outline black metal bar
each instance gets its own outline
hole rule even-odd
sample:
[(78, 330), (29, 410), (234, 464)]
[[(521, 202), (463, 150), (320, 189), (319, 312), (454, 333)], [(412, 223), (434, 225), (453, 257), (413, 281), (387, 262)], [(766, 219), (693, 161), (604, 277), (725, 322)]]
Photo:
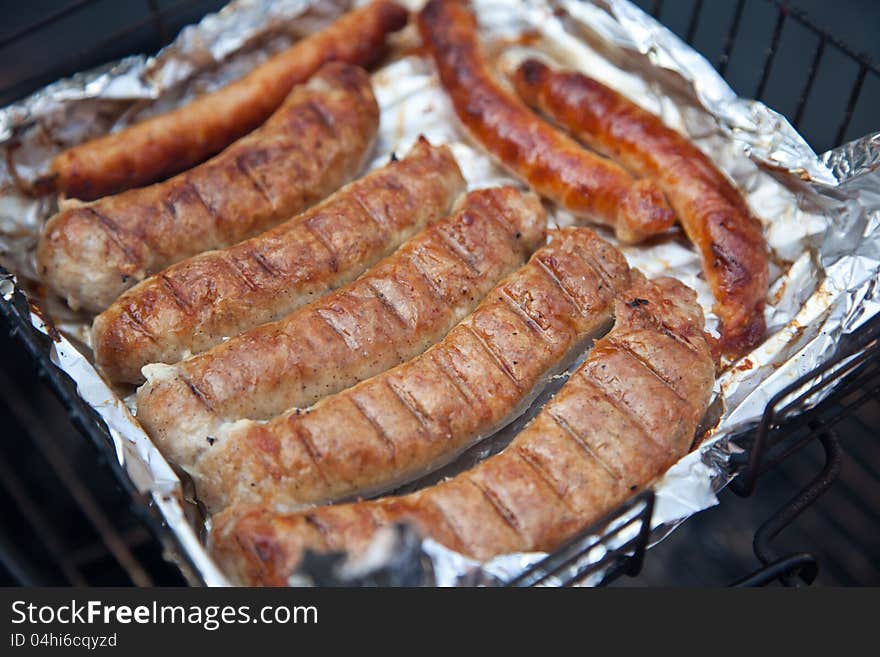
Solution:
[(784, 442), (780, 441), (780, 445), (781, 449), (772, 451), (769, 458), (767, 458), (759, 465), (758, 476), (762, 476), (781, 463), (800, 451), (814, 440), (817, 437), (811, 432), (807, 432), (797, 440), (792, 440), (786, 439)]
[[(828, 491), (829, 495), (835, 493), (842, 498), (846, 498), (846, 502), (836, 501), (832, 512), (824, 504), (815, 504), (810, 509), (812, 518), (802, 524), (804, 533), (809, 534), (812, 520), (820, 521), (823, 529), (842, 538), (853, 552), (858, 552), (863, 547), (854, 541), (858, 530), (863, 529), (880, 527), (880, 517), (875, 509), (871, 509), (871, 503), (867, 504), (858, 496), (854, 495), (847, 485), (835, 486)], [(805, 480), (812, 480), (816, 472), (824, 468), (825, 452), (823, 447), (819, 464), (808, 455), (778, 470), (779, 480), (796, 490), (803, 490)], [(847, 477), (858, 465), (855, 458), (847, 458)], [(854, 554), (844, 555), (837, 553), (843, 557), (841, 561), (849, 562), (859, 557)], [(844, 516), (837, 504), (847, 505)], [(858, 526), (849, 525), (857, 517)], [(808, 477), (801, 476), (803, 471), (809, 471)], [(875, 559), (879, 567), (880, 559)], [(851, 575), (850, 580), (858, 579)]]
[(824, 35), (820, 37), (809, 68), (807, 79), (802, 89), (792, 123), (795, 128), (798, 127), (802, 119), (806, 104), (808, 98), (815, 80), (822, 57), (824, 55), (826, 43), (826, 38)]
[[(597, 572), (610, 560), (623, 557), (636, 560), (635, 573), (640, 568), (649, 535), (654, 502), (654, 491), (646, 490), (631, 498), (621, 506), (578, 534), (552, 553), (506, 584), (513, 587), (535, 586), (553, 577), (565, 569), (573, 565), (591, 550), (611, 540), (636, 522), (640, 523), (638, 535), (622, 545), (610, 550), (598, 563), (590, 564), (570, 575), (563, 581), (563, 585), (576, 583), (583, 580), (592, 573)], [(608, 527), (624, 518), (639, 505), (643, 505), (638, 514), (622, 522), (609, 531)], [(626, 555), (627, 550), (633, 550), (631, 557)]]
[[(785, 418), (784, 430), (789, 435), (806, 426), (812, 418), (808, 413), (792, 417), (789, 412), (822, 389), (842, 379), (846, 379), (826, 396), (823, 402), (826, 406), (835, 403), (841, 404), (841, 410), (824, 417), (825, 424), (830, 426), (877, 394), (880, 383), (880, 372), (874, 364), (880, 356), (880, 344), (867, 348), (864, 352), (823, 382), (819, 381), (794, 400), (776, 412), (771, 424), (778, 423), (776, 419)], [(849, 401), (844, 401), (845, 396), (857, 395)]]
[(639, 533), (636, 538), (634, 553), (626, 563), (624, 572), (631, 577), (637, 576), (641, 571), (644, 561), (644, 556), (647, 549), (651, 531), (651, 523), (655, 501), (655, 497), (653, 493), (646, 497), (644, 507), (639, 517), (641, 523)]
[[(77, 476), (69, 462), (55, 443), (52, 437), (45, 432), (43, 425), (28, 406), (24, 404), (16, 397), (12, 397), (6, 401), (9, 408), (23, 426), (29, 427), (30, 434), (39, 448), (41, 453), (71, 494), (71, 497), (98, 533), (112, 555), (129, 575), (134, 583), (139, 586), (152, 586), (152, 579), (131, 552), (89, 490)], [(13, 384), (0, 369), (0, 388), (12, 389)]]
[[(607, 583), (624, 571), (626, 562), (631, 558), (627, 555), (631, 551), (635, 551), (637, 543), (636, 539), (631, 539), (609, 550), (598, 560), (589, 564), (577, 567), (575, 571), (560, 581), (560, 587), (571, 587), (583, 582), (593, 573), (600, 572), (609, 564), (613, 564), (607, 574), (603, 574), (602, 584)], [(562, 571), (575, 565), (590, 550), (585, 550), (580, 554), (573, 555), (567, 563), (559, 567), (555, 572), (548, 574), (548, 579), (557, 575)]]
[(608, 554), (599, 562), (590, 566), (576, 576), (570, 584), (574, 585), (582, 581), (592, 574), (599, 571), (609, 561), (616, 559), (617, 563), (606, 571), (599, 585), (605, 585), (623, 574), (633, 578), (641, 572), (651, 533), (651, 523), (655, 500), (653, 492), (646, 498), (640, 513), (615, 531), (619, 533), (636, 522), (640, 523), (638, 535)]
[(875, 379), (873, 385), (867, 389), (852, 402), (845, 405), (841, 405), (839, 409), (835, 411), (829, 411), (823, 415), (823, 421), (830, 427), (845, 418), (850, 416), (857, 409), (864, 404), (880, 395), (880, 373), (874, 372), (873, 376)]
[[(617, 562), (603, 574), (600, 584), (604, 585), (615, 579), (622, 574), (634, 577), (641, 571), (651, 532), (651, 521), (653, 514), (655, 495), (651, 492), (643, 495), (644, 503), (642, 509), (637, 516), (622, 524), (604, 537), (604, 541), (608, 542), (610, 538), (621, 533), (635, 523), (639, 523), (639, 531), (635, 537), (607, 552), (599, 561), (587, 565), (562, 582), (562, 586), (573, 586), (582, 582), (589, 576), (600, 571), (610, 562)], [(584, 554), (589, 550), (585, 549), (580, 554)], [(602, 542), (597, 541), (596, 546)]]
[[(735, 494), (745, 497), (751, 494), (760, 475), (772, 428), (776, 426), (780, 419), (787, 417), (790, 411), (825, 388), (829, 387), (880, 357), (880, 343), (873, 334), (874, 325), (864, 327), (866, 332), (871, 331), (873, 342), (858, 341), (855, 346), (864, 349), (853, 357), (848, 348), (823, 365), (800, 377), (777, 393), (770, 399), (760, 422), (754, 433), (754, 438), (748, 451), (746, 467), (729, 486)], [(808, 414), (794, 419), (789, 418), (786, 428), (788, 435), (792, 435), (796, 428), (805, 425), (813, 416)], [(845, 390), (840, 388), (826, 400), (845, 394)], [(795, 398), (783, 404), (785, 400), (796, 394)], [(777, 443), (782, 438), (777, 436)]]
[[(753, 545), (755, 554), (763, 564), (767, 565), (779, 559), (769, 544), (776, 537), (823, 494), (827, 491), (839, 475), (841, 460), (841, 448), (831, 429), (822, 429), (819, 434), (819, 439), (825, 451), (826, 463), (822, 470), (809, 485), (763, 524), (755, 534)], [(795, 579), (788, 575), (781, 580), (788, 585), (795, 585)], [(800, 572), (802, 579), (806, 573)], [(812, 581), (803, 580), (808, 584)]]
[[(103, 419), (79, 397), (77, 386), (69, 376), (53, 364), (49, 356), (51, 339), (31, 325), (30, 310), (26, 297), (20, 290), (16, 290), (10, 299), (0, 300), (0, 318), (9, 329), (10, 335), (16, 337), (34, 363), (37, 373), (46, 379), (51, 389), (64, 406), (73, 425), (104, 454), (113, 440)], [(137, 489), (121, 463), (111, 456), (106, 463), (129, 500), (131, 509), (163, 547), (167, 554), (174, 556), (174, 563), (186, 579), (193, 584), (201, 583), (190, 557), (182, 548), (176, 534), (169, 531), (161, 514)], [(0, 281), (13, 277), (0, 265)]]
[[(842, 419), (853, 415), (860, 406), (869, 401), (880, 396), (880, 370), (874, 367), (873, 360), (880, 355), (872, 350), (867, 354), (868, 362), (863, 366), (844, 372), (845, 381), (838, 385), (837, 389), (823, 400), (822, 426), (831, 428)], [(752, 467), (756, 468), (755, 477), (759, 477), (800, 450), (816, 438), (817, 430), (809, 426), (816, 414), (808, 413), (788, 420), (767, 442), (766, 450), (762, 445), (753, 445), (751, 457), (757, 456), (753, 451), (760, 450), (765, 451)], [(849, 396), (854, 391), (859, 391), (853, 399), (844, 402), (842, 398)], [(736, 481), (731, 487), (735, 492), (739, 492)], [(796, 434), (806, 427), (804, 433), (799, 438)]]
[(688, 44), (692, 44), (695, 35), (699, 24), (699, 20), (703, 6), (703, 0), (696, 0), (695, 6), (694, 6), (686, 33), (685, 39)]
[(852, 87), (850, 95), (848, 99), (844, 115), (838, 128), (835, 139), (835, 143), (839, 144), (843, 143), (847, 129), (848, 128), (857, 103), (867, 74), (868, 68), (866, 64), (861, 63), (859, 69), (857, 77)]
[(799, 576), (807, 583), (814, 581), (818, 573), (818, 565), (815, 557), (808, 553), (796, 553), (780, 559), (761, 568), (731, 585), (736, 588), (765, 586), (781, 578)]
[(880, 69), (870, 56), (864, 53), (859, 53), (854, 50), (843, 41), (829, 33), (828, 31), (812, 22), (806, 13), (799, 9), (790, 7), (785, 0), (766, 0), (777, 7), (780, 11), (784, 11), (793, 19), (798, 23), (816, 35), (825, 38), (825, 40), (849, 58), (864, 65), (872, 72), (877, 75), (880, 75)]
[[(70, 558), (61, 540), (40, 508), (27, 493), (26, 488), (13, 470), (4, 460), (0, 457), (0, 485), (8, 495), (10, 500), (19, 510), (21, 515), (52, 558), (57, 564), (62, 574), (70, 584), (77, 586), (84, 586), (88, 583), (85, 577)], [(13, 556), (11, 558), (13, 562), (21, 561)]]
[(787, 16), (787, 7), (780, 7), (769, 47), (765, 52), (765, 57), (760, 80), (755, 93), (755, 99), (760, 100), (763, 96), (772, 69), (773, 63), (778, 52), (778, 47), (782, 32)]
[(717, 70), (719, 71), (720, 75), (724, 76), (728, 66), (734, 42), (738, 33), (745, 6), (746, 0), (738, 0), (731, 25), (726, 36), (722, 53), (716, 65)]
[[(72, 562), (80, 566), (84, 566), (101, 558), (106, 556), (107, 552), (106, 546), (100, 540), (79, 548), (71, 552), (69, 557)], [(146, 529), (138, 525), (120, 532), (120, 535), (125, 544), (131, 549), (144, 545), (151, 540), (152, 536)]]

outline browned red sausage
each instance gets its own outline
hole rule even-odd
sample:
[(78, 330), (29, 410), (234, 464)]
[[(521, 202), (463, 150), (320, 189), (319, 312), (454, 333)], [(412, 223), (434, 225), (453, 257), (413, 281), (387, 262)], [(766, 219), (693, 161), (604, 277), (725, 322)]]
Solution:
[(214, 517), (210, 548), (224, 569), (238, 581), (248, 584), (284, 585), (306, 550), (361, 552), (378, 530), (398, 522), (411, 522), (421, 534), (480, 561), (509, 552), (552, 550), (657, 478), (688, 451), (711, 397), (715, 367), (703, 330), (703, 317), (694, 292), (675, 280), (664, 278), (648, 281), (634, 271), (634, 285), (616, 302), (616, 327), (596, 345), (590, 355), (557, 394), (503, 452), (445, 482), (408, 495), (284, 514), (269, 507), (235, 506)]
[(344, 15), (326, 29), (302, 40), (264, 63), (242, 78), (175, 110), (150, 118), (118, 132), (85, 142), (61, 153), (52, 161), (53, 184), (67, 196), (88, 200), (158, 181), (189, 168), (215, 154), (265, 121), (278, 107), (294, 86), (305, 81), (325, 63), (336, 60), (369, 67), (383, 56), (387, 34), (406, 25), (408, 15), (405, 9), (387, 0), (378, 1)]
[[(193, 434), (186, 441), (166, 447), (179, 449), (177, 461), (193, 476), (198, 497), (212, 513), (234, 502), (259, 501), (288, 509), (382, 491), (442, 465), (472, 443), (510, 421), (562, 362), (605, 328), (611, 319), (614, 290), (628, 287), (630, 273), (622, 254), (587, 228), (572, 228), (554, 233), (551, 242), (537, 251), (528, 263), (497, 285), (471, 315), (451, 330), (444, 340), (414, 359), (324, 399), (309, 409), (289, 411), (266, 422), (236, 422), (207, 441)], [(535, 195), (522, 196), (510, 187), (490, 190), (512, 192), (509, 212), (539, 213), (541, 206)]]
[(148, 276), (197, 253), (234, 244), (295, 215), (331, 193), (359, 171), (375, 140), (379, 112), (368, 73), (357, 67), (335, 62), (327, 64), (305, 84), (294, 88), (285, 102), (266, 123), (210, 160), (164, 182), (62, 210), (49, 220), (37, 248), (38, 271), (53, 292), (66, 299), (71, 306), (99, 313), (110, 305), (120, 294)]
[(546, 218), (542, 212), (510, 212), (511, 201), (521, 198), (519, 190), (499, 188), (470, 192), (456, 213), (434, 222), (356, 280), (276, 322), (264, 324), (231, 339), (202, 354), (174, 365), (153, 365), (143, 369), (148, 382), (138, 390), (137, 418), (157, 444), (170, 446), (165, 451), (173, 458), (182, 451), (172, 445), (194, 444), (204, 449), (207, 436), (217, 436), (225, 423), (241, 419), (269, 419), (294, 407), (304, 408), (419, 355), (442, 338), (477, 306), (498, 280), (518, 268), (545, 239)]
[(521, 65), (514, 76), (517, 91), (526, 102), (544, 112), (590, 146), (616, 160), (637, 175), (655, 179), (669, 200), (688, 236), (700, 252), (708, 281), (716, 297), (715, 311), (722, 320), (722, 350), (734, 356), (746, 353), (763, 339), (766, 326), (763, 312), (768, 290), (768, 250), (761, 224), (752, 214), (739, 192), (700, 150), (682, 135), (664, 125), (660, 118), (644, 110), (617, 92), (580, 73), (555, 71), (537, 60), (528, 60)]
[(170, 267), (126, 292), (93, 322), (92, 341), (96, 362), (111, 381), (142, 383), (141, 367), (150, 363), (175, 363), (253, 328), (278, 319), (355, 278), (430, 222), (444, 217), (466, 186), (450, 148), (432, 146), (422, 138), (403, 159), (391, 162), (344, 187), (319, 204), (264, 233), (225, 249), (203, 253)]
[(636, 180), (618, 165), (590, 152), (531, 112), (524, 104), (495, 81), (481, 52), (476, 20), (466, 0), (431, 0), (419, 15), (419, 24), (424, 42), (433, 56), (442, 84), (450, 96), (458, 117), (472, 136), (498, 160), (542, 195), (554, 201), (577, 216), (610, 226), (621, 240), (635, 242), (667, 229), (674, 223), (674, 216), (655, 183), (649, 180)]

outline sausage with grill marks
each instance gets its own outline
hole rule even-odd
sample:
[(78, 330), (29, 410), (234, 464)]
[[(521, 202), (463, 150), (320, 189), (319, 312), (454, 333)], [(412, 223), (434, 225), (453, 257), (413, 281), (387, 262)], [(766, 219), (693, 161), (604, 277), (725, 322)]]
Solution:
[(48, 221), (37, 249), (38, 272), (53, 292), (66, 299), (71, 307), (98, 313), (107, 308), (120, 294), (148, 276), (197, 253), (234, 244), (295, 215), (330, 194), (359, 171), (371, 149), (378, 127), (379, 110), (366, 71), (343, 63), (329, 63), (304, 85), (295, 88), (274, 115), (260, 128), (201, 165), (164, 182), (62, 210)]
[(515, 189), (509, 187), (472, 191), (455, 214), (431, 224), (358, 279), (279, 321), (257, 327), (178, 365), (151, 365), (145, 369), (147, 383), (138, 390), (138, 420), (173, 459), (190, 462), (181, 452), (192, 445), (204, 447), (208, 436), (217, 436), (225, 422), (242, 418), (267, 419), (293, 407), (306, 407), (327, 396), (413, 358), (439, 340), (480, 302), (498, 280), (523, 264), (544, 239), (546, 216)]
[(113, 381), (143, 382), (141, 368), (148, 363), (175, 363), (190, 353), (200, 353), (229, 337), (282, 317), (339, 286), (346, 284), (428, 223), (445, 215), (466, 186), (451, 151), (446, 146), (434, 147), (422, 138), (403, 159), (393, 162), (348, 185), (317, 206), (256, 237), (223, 250), (204, 253), (173, 266), (128, 291), (94, 321), (92, 342), (99, 368)]
[(527, 103), (547, 114), (588, 145), (618, 161), (635, 174), (655, 179), (668, 198), (688, 236), (700, 252), (706, 276), (716, 298), (715, 311), (722, 320), (721, 350), (733, 356), (743, 355), (761, 342), (765, 332), (764, 306), (768, 291), (768, 249), (761, 224), (753, 215), (738, 190), (714, 165), (709, 158), (685, 137), (665, 125), (660, 118), (646, 111), (619, 93), (580, 73), (554, 70), (538, 60), (527, 60), (515, 71), (514, 80), (517, 91)]
[(502, 88), (494, 79), (481, 51), (476, 20), (465, 0), (431, 0), (420, 13), (418, 21), (423, 40), (434, 59), (440, 78), (462, 123), (475, 140), (504, 165), (539, 193), (576, 215), (611, 227), (621, 240), (637, 242), (672, 227), (675, 218), (657, 185), (652, 180), (636, 180), (616, 163), (592, 153), (530, 111), (515, 95)]
[(51, 177), (39, 184), (50, 185), (68, 196), (87, 201), (158, 181), (200, 163), (259, 126), (276, 110), (293, 87), (304, 82), (324, 64), (330, 61), (341, 61), (366, 67), (375, 64), (386, 52), (385, 41), (389, 33), (399, 30), (407, 23), (409, 13), (402, 7), (387, 0), (377, 1), (345, 14), (325, 29), (307, 37), (268, 60), (240, 79), (174, 110), (144, 120), (122, 130), (77, 145), (59, 154), (51, 162)]
[(286, 585), (306, 550), (362, 552), (379, 529), (400, 522), (412, 523), (419, 533), (480, 561), (511, 552), (551, 551), (653, 481), (688, 451), (711, 398), (715, 366), (703, 329), (703, 317), (694, 292), (673, 279), (647, 280), (633, 271), (634, 284), (616, 304), (616, 324), (610, 333), (597, 343), (587, 360), (504, 451), (447, 481), (409, 495), (281, 514), (268, 506), (244, 505), (230, 508), (213, 518), (210, 549), (223, 568), (237, 581), (251, 585)]
[[(550, 243), (537, 251), (526, 265), (497, 285), (471, 315), (450, 331), (445, 339), (415, 359), (324, 399), (310, 409), (290, 411), (268, 422), (241, 421), (220, 432), (211, 445), (206, 440), (183, 466), (193, 476), (198, 496), (212, 512), (234, 502), (260, 502), (287, 509), (385, 490), (443, 464), (472, 443), (510, 421), (539, 390), (552, 372), (610, 322), (615, 291), (627, 288), (630, 273), (622, 254), (587, 228), (555, 232)], [(523, 211), (539, 212), (540, 204), (533, 194), (523, 204)]]

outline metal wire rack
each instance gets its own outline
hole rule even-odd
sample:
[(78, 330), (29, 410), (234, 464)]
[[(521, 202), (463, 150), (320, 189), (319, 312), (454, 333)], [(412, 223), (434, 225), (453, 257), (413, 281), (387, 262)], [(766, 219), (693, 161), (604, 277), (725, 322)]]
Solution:
[[(22, 294), (0, 302), (0, 314), (11, 338), (0, 345), (15, 375), (0, 375), (1, 409), (16, 440), (0, 449), (0, 485), (9, 500), (0, 522), (0, 583), (136, 584), (197, 582), (190, 565), (154, 507), (135, 488), (112, 454), (109, 432), (98, 416), (78, 398), (75, 384), (51, 363), (49, 339), (30, 325), (30, 308)], [(636, 0), (638, 4), (677, 31), (682, 38), (704, 52), (740, 94), (764, 100), (784, 112), (819, 151), (866, 132), (875, 95), (864, 90), (880, 79), (880, 70), (871, 60), (815, 24), (809, 17), (780, 0), (730, 0), (725, 3), (728, 20), (709, 24), (708, 4), (701, 0)], [(770, 402), (758, 429), (741, 439), (746, 449), (741, 464), (742, 472), (732, 485), (737, 495), (750, 496), (760, 479), (807, 445), (821, 443), (827, 460), (815, 479), (757, 530), (753, 547), (762, 567), (734, 583), (740, 586), (760, 585), (779, 580), (788, 585), (811, 582), (817, 571), (816, 557), (806, 551), (777, 555), (770, 542), (829, 487), (839, 470), (840, 452), (833, 426), (880, 393), (880, 322), (863, 328), (825, 366), (795, 382)], [(69, 0), (46, 10), (44, 5), (23, 8), (12, 21), (0, 28), (0, 62), (16, 62), (14, 66), (0, 64), (0, 105), (6, 104), (53, 80), (134, 52), (155, 52), (184, 25), (225, 4), (223, 0)], [(509, 584), (516, 586), (606, 583), (623, 574), (638, 575), (648, 542), (653, 495), (646, 490)], [(836, 110), (831, 123), (825, 107), (821, 127), (811, 120), (831, 84), (845, 104)], [(783, 54), (791, 34), (797, 35), (802, 55), (793, 76)], [(749, 15), (762, 11), (763, 23), (772, 27), (758, 48)], [(83, 450), (82, 441), (65, 440), (71, 422), (90, 439), (94, 449)], [(819, 392), (834, 390), (820, 407), (803, 413), (804, 403)], [(583, 554), (604, 549), (601, 562), (584, 567), (578, 564)], [(37, 376), (47, 384), (64, 407), (63, 416), (46, 397)], [(91, 527), (87, 536), (67, 531), (71, 525)], [(55, 507), (77, 510), (65, 519), (52, 511)], [(848, 76), (826, 74), (829, 66), (836, 72), (843, 61)], [(774, 101), (779, 93), (795, 102), (785, 106)], [(74, 503), (66, 506), (56, 503), (63, 495)]]

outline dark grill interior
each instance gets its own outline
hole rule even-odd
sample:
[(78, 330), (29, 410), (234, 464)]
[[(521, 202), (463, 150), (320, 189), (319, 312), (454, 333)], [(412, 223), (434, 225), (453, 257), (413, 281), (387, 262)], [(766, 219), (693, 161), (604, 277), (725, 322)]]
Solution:
[[(778, 511), (804, 511), (761, 548), (768, 561), (780, 560), (775, 569), (759, 571), (750, 583), (777, 581), (796, 585), (810, 579), (811, 562), (819, 562), (817, 585), (880, 584), (880, 541), (877, 530), (880, 517), (880, 364), (873, 357), (849, 379), (849, 385), (814, 414), (768, 431), (769, 462), (781, 461), (763, 471), (758, 467), (755, 492), (743, 499), (728, 489), (721, 494), (721, 505), (686, 522), (673, 535), (646, 555), (640, 577), (616, 579), (621, 585), (723, 585), (741, 580), (760, 567), (751, 546), (757, 530), (759, 537), (783, 525), (759, 527)], [(68, 418), (68, 410), (45, 383), (48, 367), (38, 367), (20, 325), (9, 315), (0, 343), (4, 365), (0, 374), (0, 417), (6, 430), (0, 446), (0, 584), (184, 584), (180, 571), (163, 558), (154, 514), (117, 479), (118, 472)], [(642, 6), (703, 52), (741, 95), (759, 98), (788, 116), (818, 152), (878, 128), (872, 111), (880, 100), (880, 72), (871, 60), (880, 50), (872, 28), (880, 18), (880, 6), (868, 0), (799, 0), (786, 3), (775, 0), (636, 0)], [(153, 52), (172, 39), (182, 26), (225, 4), (217, 0), (41, 0), (23, 4), (0, 1), (0, 106), (58, 78), (135, 52)], [(826, 450), (834, 456), (836, 439), (823, 434), (830, 426), (842, 447), (839, 477), (815, 500), (803, 492), (823, 467)], [(637, 560), (622, 561), (615, 574), (638, 571)], [(518, 583), (535, 583), (545, 571), (538, 569)], [(59, 389), (57, 373), (48, 375), (54, 388)], [(85, 419), (90, 436), (98, 433)]]
[(172, 40), (183, 26), (197, 21), (207, 13), (217, 10), (227, 3), (220, 0), (36, 0), (26, 3), (0, 1), (4, 21), (0, 29), (0, 60), (6, 62), (0, 69), (0, 105), (4, 105), (62, 77), (135, 53), (153, 53)]
[(0, 584), (57, 585), (184, 584), (179, 571), (163, 559), (159, 547), (142, 522), (131, 510), (132, 501), (107, 466), (103, 455), (72, 426), (62, 405), (38, 377), (31, 359), (6, 334), (2, 342), (4, 366), (0, 374), (0, 389), (3, 395), (0, 417), (6, 435), (0, 443), (0, 488), (3, 500), (0, 515)]

